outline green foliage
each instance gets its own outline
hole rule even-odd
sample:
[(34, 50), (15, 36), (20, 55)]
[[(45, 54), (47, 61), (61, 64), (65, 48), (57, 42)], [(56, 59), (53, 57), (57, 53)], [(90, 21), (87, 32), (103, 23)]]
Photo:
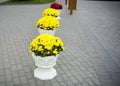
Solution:
[(11, 0), (1, 3), (0, 4), (37, 4), (48, 3), (56, 1), (54, 0)]
[(9, 1), (17, 2), (21, 2), (21, 1), (23, 2), (26, 1), (24, 2), (29, 1), (33, 1), (31, 0), (11, 0)]

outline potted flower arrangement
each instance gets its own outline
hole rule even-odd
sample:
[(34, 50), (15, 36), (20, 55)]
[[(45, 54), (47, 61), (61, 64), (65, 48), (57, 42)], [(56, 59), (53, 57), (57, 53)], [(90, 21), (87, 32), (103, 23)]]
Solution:
[(34, 75), (35, 77), (40, 79), (42, 80), (46, 80), (53, 79), (57, 74), (56, 69), (52, 67), (56, 65), (56, 61), (60, 52), (64, 50), (64, 45), (62, 41), (59, 37), (48, 34), (43, 34), (38, 36), (35, 39), (34, 38), (30, 44), (30, 51), (32, 54), (33, 58), (35, 62), (35, 64), (38, 68), (37, 67), (34, 71)]
[(47, 33), (53, 35), (54, 35), (55, 32), (58, 27), (60, 27), (60, 22), (54, 17), (50, 16), (46, 16), (41, 18), (37, 21), (36, 26), (37, 27), (40, 34)]
[(62, 4), (58, 3), (54, 2), (56, 3), (52, 3), (50, 6), (50, 8), (53, 8), (59, 11), (59, 13), (61, 13), (63, 8)]
[(60, 16), (60, 14), (58, 10), (51, 8), (47, 8), (43, 11), (42, 15), (43, 17), (46, 16), (50, 16), (58, 18), (56, 19), (61, 19)]

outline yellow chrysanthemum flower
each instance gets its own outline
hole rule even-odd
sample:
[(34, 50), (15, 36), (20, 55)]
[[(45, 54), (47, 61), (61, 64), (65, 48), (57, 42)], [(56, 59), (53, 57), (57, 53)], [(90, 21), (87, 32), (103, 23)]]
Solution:
[(51, 8), (47, 8), (43, 11), (42, 16), (44, 17), (45, 16), (49, 16), (56, 17), (60, 16), (60, 13), (55, 9)]
[(64, 50), (64, 46), (62, 40), (58, 37), (51, 35), (47, 34), (44, 34), (37, 36), (35, 39), (34, 38), (30, 44), (30, 53), (33, 52), (35, 53), (35, 55), (43, 57), (48, 56), (55, 55), (59, 54), (59, 52)]
[(60, 22), (55, 18), (51, 16), (46, 16), (41, 18), (37, 21), (36, 26), (36, 27), (41, 29), (48, 30), (56, 30), (59, 26), (60, 28)]

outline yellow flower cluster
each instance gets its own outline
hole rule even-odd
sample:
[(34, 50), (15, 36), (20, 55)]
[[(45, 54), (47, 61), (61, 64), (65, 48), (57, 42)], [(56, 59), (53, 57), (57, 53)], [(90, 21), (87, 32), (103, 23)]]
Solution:
[(62, 41), (59, 37), (47, 34), (43, 34), (38, 36), (34, 39), (33, 40), (30, 44), (30, 52), (34, 52), (36, 56), (40, 56), (43, 57), (48, 56), (55, 55), (59, 54), (59, 52), (64, 50), (64, 45)]
[(48, 8), (44, 10), (42, 14), (43, 18), (45, 16), (51, 16), (56, 17), (60, 16), (60, 14), (56, 9), (50, 8)]
[(38, 28), (40, 28), (46, 30), (55, 30), (60, 26), (60, 22), (55, 18), (51, 16), (46, 16), (41, 18), (37, 21), (36, 26)]

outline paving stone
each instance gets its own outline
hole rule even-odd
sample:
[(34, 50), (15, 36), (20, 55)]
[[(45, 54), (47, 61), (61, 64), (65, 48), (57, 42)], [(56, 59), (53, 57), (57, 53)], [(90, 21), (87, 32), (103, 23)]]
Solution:
[(80, 69), (84, 71), (88, 69), (83, 66), (80, 66)]
[(82, 78), (80, 75), (76, 77), (79, 82), (85, 82), (83, 78)]
[(4, 63), (4, 68), (10, 68), (10, 64), (8, 63)]
[(17, 64), (17, 70), (19, 70), (23, 69), (23, 68), (22, 64)]
[(94, 86), (95, 84), (92, 80), (87, 78), (86, 80), (85, 78), (85, 82), (89, 84), (90, 86)]
[(6, 86), (6, 84), (4, 83), (0, 83), (0, 86)]
[(27, 83), (28, 82), (26, 77), (25, 76), (21, 76), (23, 77), (20, 77), (21, 83)]
[(11, 82), (7, 82), (6, 85), (7, 86), (14, 86), (14, 83), (10, 81)]
[(13, 60), (10, 60), (10, 64), (12, 65), (16, 64), (16, 63), (15, 59), (11, 59)]
[(44, 81), (44, 86), (51, 86), (52, 85), (50, 81), (49, 80), (45, 80), (47, 81)]
[(52, 86), (59, 86), (59, 84), (56, 79), (52, 79), (51, 82)]
[(20, 80), (20, 78), (17, 77), (13, 78), (15, 86), (17, 83), (17, 85), (21, 83)]
[(68, 77), (73, 75), (72, 74), (69, 70), (68, 70), (63, 71), (65, 72), (65, 73)]
[(17, 70), (17, 66), (16, 65), (12, 65), (11, 68), (13, 70)]
[(24, 76), (25, 74), (24, 70), (22, 69), (18, 71), (18, 72), (20, 76)]
[(74, 86), (82, 86), (82, 84), (80, 83), (78, 83)]
[(44, 86), (44, 84), (42, 80), (36, 79), (34, 80), (36, 80), (36, 84), (39, 86)]
[(6, 77), (6, 82), (10, 82), (13, 81), (12, 75), (6, 75), (5, 79)]
[[(119, 11), (118, 12), (120, 3), (119, 2), (115, 2), (97, 1), (99, 2), (93, 1), (91, 2), (78, 0), (77, 10), (75, 12), (74, 10), (74, 15), (68, 15), (68, 11), (67, 7), (63, 4), (64, 8), (63, 10), (63, 14), (61, 14), (62, 19), (61, 21), (61, 25), (60, 29), (57, 30), (56, 35), (60, 37), (64, 42), (65, 46), (65, 50), (61, 55), (55, 67), (58, 73), (58, 74), (54, 79), (50, 81), (45, 82), (47, 81), (36, 80), (33, 75), (34, 70), (36, 67), (32, 58), (28, 52), (29, 50), (29, 44), (32, 39), (38, 35), (37, 31), (35, 30), (35, 26), (36, 20), (41, 16), (37, 14), (43, 13), (42, 12), (43, 8), (47, 8), (49, 4), (40, 5), (36, 5), (10, 6), (0, 6), (0, 28), (0, 82), (0, 86), (62, 86), (115, 86), (117, 81), (115, 77), (116, 75), (117, 74), (112, 74), (111, 71), (115, 71), (115, 72), (119, 73), (119, 70), (107, 70), (111, 67), (109, 65), (105, 65), (104, 66), (103, 61), (105, 64), (110, 63), (107, 59), (103, 60), (102, 60), (98, 57), (102, 56), (95, 51), (101, 50), (102, 54), (105, 58), (106, 54), (102, 51), (103, 48), (104, 49), (108, 52), (111, 57), (112, 61), (117, 65), (111, 69), (115, 69), (118, 65), (119, 68), (120, 45), (119, 36), (119, 16), (120, 12)], [(93, 44), (94, 38), (95, 37), (96, 37), (98, 41), (103, 47), (102, 50), (100, 47), (95, 41)], [(62, 3), (65, 2), (62, 0), (58, 0)], [(91, 31), (93, 35), (95, 36), (91, 36)], [(27, 10), (30, 9), (32, 10)], [(97, 47), (98, 49), (95, 48)]]
[(79, 83), (79, 82), (75, 77), (70, 77), (70, 80), (73, 82), (71, 83), (77, 84), (75, 83)]
[(80, 74), (82, 78), (88, 78), (88, 77), (84, 72), (80, 71), (79, 74)]
[(24, 71), (26, 72), (30, 72), (30, 68), (28, 67), (24, 67)]
[(27, 79), (33, 79), (33, 74), (30, 72), (26, 73), (25, 72)]
[(0, 83), (5, 82), (5, 76), (0, 76)]
[(10, 75), (11, 73), (11, 69), (5, 69), (5, 75)]
[(60, 82), (59, 85), (62, 86), (68, 86), (64, 83), (66, 82)]
[(4, 70), (0, 70), (0, 76), (3, 75), (4, 75)]
[(86, 83), (82, 83), (82, 86), (90, 86)]
[(88, 71), (84, 71), (85, 74), (89, 77), (94, 77), (94, 75)]
[(74, 84), (69, 80), (69, 81), (64, 82), (69, 86), (74, 86)]
[(5, 68), (4, 67), (3, 63), (2, 62), (0, 65), (0, 70)]
[(34, 80), (32, 79), (28, 81), (30, 86), (36, 86), (36, 84)]
[(69, 80), (69, 78), (66, 74), (62, 74), (61, 76), (64, 81)]
[(14, 77), (18, 77), (19, 75), (18, 71), (16, 70), (12, 70), (12, 76)]
[(71, 69), (70, 72), (75, 76), (79, 75), (79, 73), (73, 69)]
[(20, 85), (22, 86), (31, 86), (27, 83), (23, 83), (23, 84)]
[(100, 81), (98, 80), (100, 79), (95, 78), (91, 78), (93, 82), (97, 85), (101, 85)]
[(56, 79), (58, 82), (64, 81), (63, 80), (61, 76), (57, 76)]

